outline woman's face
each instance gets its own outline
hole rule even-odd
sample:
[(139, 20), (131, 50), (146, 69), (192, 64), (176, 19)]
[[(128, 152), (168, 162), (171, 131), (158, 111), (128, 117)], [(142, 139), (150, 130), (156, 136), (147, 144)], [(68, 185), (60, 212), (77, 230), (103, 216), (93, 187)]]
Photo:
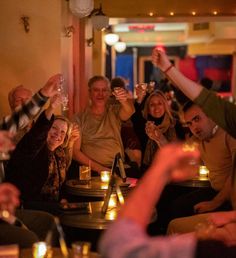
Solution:
[(67, 122), (59, 119), (58, 119), (54, 121), (53, 124), (48, 133), (47, 140), (48, 148), (52, 151), (53, 151), (58, 147), (63, 144), (63, 143), (65, 139), (68, 127), (68, 126)]
[(152, 96), (149, 102), (148, 109), (149, 107), (149, 114), (155, 118), (159, 118), (163, 116), (165, 112), (165, 106), (163, 100), (163, 98), (159, 96)]

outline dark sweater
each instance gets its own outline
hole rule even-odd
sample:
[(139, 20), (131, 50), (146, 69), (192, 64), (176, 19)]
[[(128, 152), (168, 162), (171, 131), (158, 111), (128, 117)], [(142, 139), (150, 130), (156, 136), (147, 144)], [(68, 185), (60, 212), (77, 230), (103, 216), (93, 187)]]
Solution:
[(24, 200), (36, 200), (40, 199), (40, 193), (43, 186), (48, 176), (48, 155), (50, 151), (47, 146), (46, 141), (48, 132), (53, 122), (53, 118), (49, 121), (46, 117), (44, 111), (40, 116), (35, 124), (32, 128), (21, 140), (18, 144), (15, 150), (12, 154), (6, 169), (6, 181), (10, 182), (17, 186), (21, 193), (21, 198)]

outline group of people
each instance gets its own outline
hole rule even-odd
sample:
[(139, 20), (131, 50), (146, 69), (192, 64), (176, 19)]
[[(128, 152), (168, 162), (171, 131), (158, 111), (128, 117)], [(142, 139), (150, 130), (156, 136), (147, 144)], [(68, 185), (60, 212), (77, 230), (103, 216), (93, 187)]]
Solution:
[[(173, 84), (190, 99), (183, 107), (183, 113), (186, 129), (172, 110), (164, 92), (157, 90), (148, 90), (140, 85), (136, 87), (137, 98), (134, 100), (121, 79), (117, 78), (111, 81), (102, 76), (93, 76), (88, 83), (90, 103), (84, 110), (74, 116), (73, 122), (62, 116), (53, 115), (61, 100), (59, 89), (61, 75), (55, 75), (35, 94), (21, 85), (9, 92), (9, 103), (13, 113), (3, 118), (0, 124), (0, 151), (11, 151), (11, 156), (5, 167), (5, 183), (0, 184), (0, 208), (1, 212), (0, 231), (0, 243), (18, 243), (23, 247), (29, 246), (37, 239), (43, 239), (53, 225), (53, 216), (61, 213), (60, 204), (68, 201), (63, 188), (72, 159), (82, 165), (90, 166), (93, 171), (98, 174), (103, 170), (111, 170), (115, 155), (119, 152), (124, 161), (128, 159), (137, 164), (137, 170), (130, 172), (131, 177), (141, 177), (140, 181), (121, 210), (118, 220), (107, 230), (100, 243), (101, 253), (106, 257), (204, 257), (214, 251), (211, 247), (216, 244), (218, 252), (230, 254), (235, 251), (235, 227), (236, 213), (232, 209), (232, 195), (234, 183), (234, 164), (236, 116), (235, 106), (219, 98), (213, 93), (187, 78), (174, 67), (163, 52), (156, 49), (152, 53), (153, 64), (159, 68)], [(168, 184), (172, 181), (177, 181), (189, 178), (195, 170), (199, 157), (210, 170), (210, 179), (211, 187), (182, 195), (170, 194)], [(210, 221), (214, 226), (214, 234), (207, 234), (204, 240), (192, 233), (179, 236), (159, 237), (149, 237), (145, 232), (155, 206), (158, 210), (158, 226), (166, 228), (169, 222), (168, 233), (192, 232), (200, 221)], [(28, 229), (7, 223), (2, 211), (7, 211), (9, 215), (15, 215), (26, 225)], [(198, 142), (199, 150), (186, 151), (178, 141), (187, 140)], [(12, 232), (6, 237), (4, 233), (10, 228)], [(37, 216), (38, 226), (31, 221)], [(217, 210), (225, 211), (217, 213), (206, 213)], [(43, 106), (49, 101), (48, 107), (43, 110)], [(205, 213), (203, 216), (193, 215), (196, 213)], [(23, 209), (16, 209), (20, 204)], [(205, 247), (207, 252), (203, 254)]]
[[(109, 228), (104, 234), (100, 242), (100, 251), (104, 257), (182, 257), (234, 257), (236, 252), (236, 213), (234, 210), (205, 214), (204, 226), (197, 232), (171, 236), (160, 236), (150, 237), (146, 232), (154, 207), (159, 200), (165, 185), (172, 181), (177, 181), (184, 180), (192, 176), (193, 169), (201, 154), (209, 164), (214, 171), (214, 161), (229, 173), (225, 175), (221, 174), (222, 180), (214, 180), (215, 176), (213, 172), (212, 187), (215, 187), (215, 192), (212, 192), (211, 199), (194, 205), (195, 212), (207, 212), (218, 207), (231, 198), (233, 207), (235, 207), (235, 173), (233, 139), (236, 135), (235, 133), (236, 123), (236, 107), (232, 104), (219, 97), (214, 93), (187, 78), (172, 65), (165, 53), (155, 48), (152, 55), (153, 64), (166, 74), (173, 84), (181, 90), (188, 98), (194, 102), (192, 105), (186, 103), (185, 118), (187, 123), (191, 131), (200, 141), (200, 151), (183, 148), (182, 144), (170, 144), (160, 149), (155, 155), (153, 162), (130, 195), (120, 212), (118, 218)], [(209, 145), (213, 141), (219, 142), (219, 135), (221, 135), (224, 146), (218, 146), (219, 150), (213, 149)], [(203, 155), (208, 148), (213, 152), (214, 157), (209, 158), (207, 155)], [(190, 221), (183, 218), (183, 225)], [(206, 125), (203, 129), (201, 126), (202, 123)], [(182, 210), (178, 206), (177, 210)], [(232, 141), (232, 148), (230, 145)], [(228, 161), (227, 166), (225, 162)]]

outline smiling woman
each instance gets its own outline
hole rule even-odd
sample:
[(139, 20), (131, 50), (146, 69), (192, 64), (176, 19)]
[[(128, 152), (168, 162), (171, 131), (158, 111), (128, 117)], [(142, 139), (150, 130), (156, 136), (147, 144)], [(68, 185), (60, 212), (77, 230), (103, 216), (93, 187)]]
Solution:
[(59, 202), (62, 198), (61, 188), (66, 177), (66, 173), (71, 161), (73, 143), (79, 136), (78, 128), (75, 126), (71, 126), (71, 123), (63, 116), (54, 117), (51, 113), (50, 107), (46, 111), (41, 114), (36, 122), (29, 132), (25, 135), (19, 143), (14, 151), (6, 169), (7, 173), (6, 180), (16, 185), (21, 192), (21, 197), (24, 202), (24, 208), (41, 209), (54, 214), (59, 214)]

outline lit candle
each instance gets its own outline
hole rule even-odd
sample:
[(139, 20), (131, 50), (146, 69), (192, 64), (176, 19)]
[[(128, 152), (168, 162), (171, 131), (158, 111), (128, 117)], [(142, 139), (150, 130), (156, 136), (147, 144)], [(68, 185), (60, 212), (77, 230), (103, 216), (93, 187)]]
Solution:
[(100, 174), (101, 178), (101, 181), (105, 183), (108, 182), (109, 182), (111, 176), (111, 172), (109, 171), (101, 171), (101, 176)]
[(209, 171), (206, 166), (200, 166), (199, 169), (199, 174), (200, 178), (207, 178), (209, 173)]
[(36, 258), (44, 258), (47, 252), (47, 244), (44, 242), (37, 242), (33, 244), (33, 257)]
[(109, 208), (113, 208), (117, 206), (117, 195), (116, 194), (112, 194), (110, 197), (108, 205)]

